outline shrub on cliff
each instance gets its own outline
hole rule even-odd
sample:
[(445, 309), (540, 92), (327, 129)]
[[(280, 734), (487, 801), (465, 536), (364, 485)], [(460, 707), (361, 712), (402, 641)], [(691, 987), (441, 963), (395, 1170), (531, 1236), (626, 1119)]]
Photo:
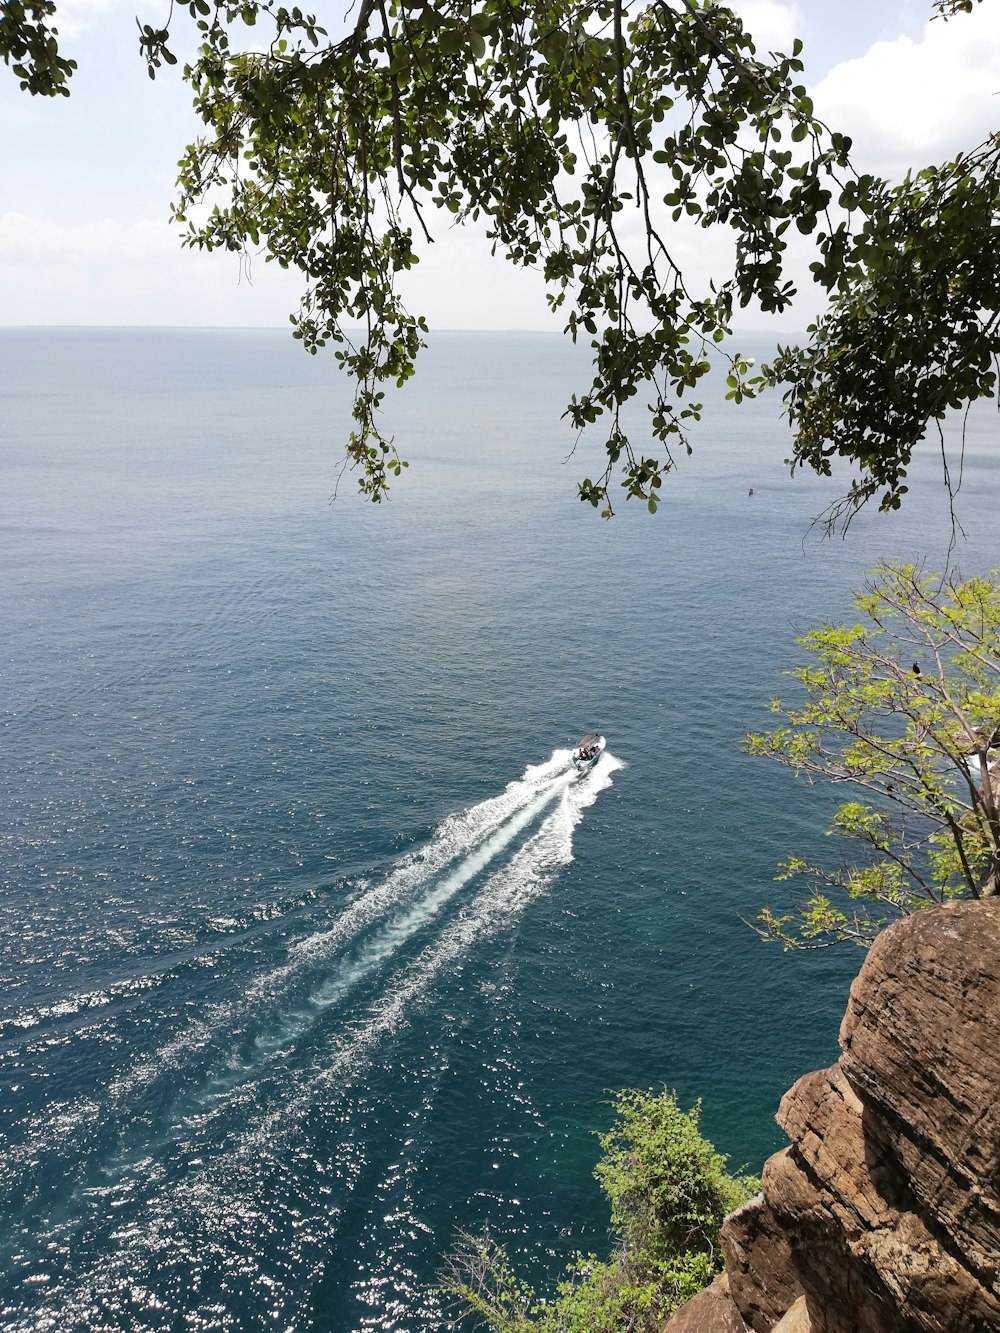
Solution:
[(608, 1261), (578, 1254), (551, 1300), (539, 1300), (531, 1288), (515, 1275), (505, 1251), (488, 1236), (463, 1236), (450, 1261), (445, 1290), (460, 1301), (460, 1318), (478, 1318), (481, 1325), (498, 1333), (655, 1333), (667, 1316), (709, 1283), (722, 1264), (718, 1235), (724, 1218), (757, 1190), (756, 1180), (728, 1175), (725, 1158), (699, 1132), (699, 1105), (684, 1113), (673, 1094), (625, 1090), (613, 1099), (617, 1120), (608, 1133), (599, 1136), (603, 1155), (594, 1172), (611, 1204), (611, 1225), (618, 1244)]

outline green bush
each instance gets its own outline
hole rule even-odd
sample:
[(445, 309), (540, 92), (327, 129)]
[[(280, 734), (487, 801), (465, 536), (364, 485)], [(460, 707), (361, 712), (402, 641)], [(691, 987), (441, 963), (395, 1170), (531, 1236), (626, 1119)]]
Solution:
[(613, 1102), (617, 1119), (609, 1132), (599, 1137), (603, 1155), (594, 1172), (611, 1205), (611, 1226), (618, 1242), (610, 1259), (577, 1255), (551, 1300), (541, 1300), (515, 1275), (505, 1251), (488, 1236), (464, 1236), (449, 1261), (445, 1290), (458, 1299), (461, 1318), (473, 1316), (494, 1333), (657, 1333), (665, 1318), (710, 1282), (723, 1263), (718, 1238), (724, 1217), (747, 1200), (759, 1188), (756, 1179), (728, 1175), (727, 1160), (699, 1132), (700, 1103), (684, 1113), (672, 1093), (627, 1090), (617, 1094)]

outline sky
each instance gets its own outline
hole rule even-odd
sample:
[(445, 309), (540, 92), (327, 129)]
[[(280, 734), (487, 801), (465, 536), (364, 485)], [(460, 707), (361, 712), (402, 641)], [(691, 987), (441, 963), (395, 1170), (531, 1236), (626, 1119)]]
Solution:
[[(21, 93), (13, 76), (0, 65), (0, 325), (286, 326), (301, 290), (298, 278), (258, 259), (247, 271), (232, 254), (203, 255), (180, 248), (180, 229), (168, 223), (177, 159), (199, 128), (176, 68), (150, 83), (137, 49), (136, 8), (145, 23), (165, 18), (166, 0), (59, 0), (61, 48), (80, 63), (69, 98), (40, 99)], [(795, 35), (803, 38), (805, 75), (818, 115), (854, 138), (856, 165), (891, 177), (979, 143), (1000, 119), (1000, 2), (985, 0), (969, 17), (932, 21), (931, 0), (734, 0), (760, 49), (788, 49)], [(425, 314), (432, 329), (559, 329), (562, 323), (546, 310), (542, 280), (491, 257), (483, 237), (453, 228), (441, 214), (432, 218), (435, 243), (409, 279), (409, 307)], [(725, 241), (681, 230), (672, 247), (685, 257), (695, 279), (707, 280), (725, 252)], [(748, 310), (736, 322), (743, 328), (802, 328), (818, 309), (809, 293), (788, 315), (776, 320)], [(312, 7), (321, 17), (340, 12), (322, 1)]]

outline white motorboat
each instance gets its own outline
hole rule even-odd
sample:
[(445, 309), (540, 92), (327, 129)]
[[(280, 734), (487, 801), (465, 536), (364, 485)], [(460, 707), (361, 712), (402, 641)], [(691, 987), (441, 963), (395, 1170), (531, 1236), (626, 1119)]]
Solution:
[(585, 772), (594, 767), (600, 758), (606, 747), (606, 741), (604, 736), (596, 734), (588, 734), (583, 737), (572, 753), (572, 761), (578, 772)]

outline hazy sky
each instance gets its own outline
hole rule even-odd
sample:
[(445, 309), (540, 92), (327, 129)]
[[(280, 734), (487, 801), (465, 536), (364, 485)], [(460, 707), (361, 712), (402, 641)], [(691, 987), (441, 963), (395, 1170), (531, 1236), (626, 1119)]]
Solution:
[[(0, 324), (285, 325), (300, 291), (296, 277), (258, 261), (247, 278), (231, 254), (200, 255), (180, 249), (179, 230), (167, 223), (177, 159), (198, 128), (176, 68), (150, 83), (137, 50), (136, 5), (143, 21), (161, 21), (168, 6), (160, 0), (65, 0), (60, 6), (63, 51), (80, 62), (70, 98), (40, 99), (21, 93), (9, 72), (0, 68)], [(987, 0), (970, 17), (931, 21), (931, 0), (741, 0), (736, 4), (761, 46), (787, 49), (795, 34), (805, 41), (806, 76), (819, 113), (832, 125), (854, 135), (863, 166), (893, 174), (977, 144), (1000, 120), (1000, 4)], [(409, 284), (408, 301), (438, 328), (559, 328), (546, 311), (539, 280), (491, 259), (483, 241), (449, 228), (443, 214), (433, 217), (436, 244)], [(686, 254), (697, 276), (710, 274), (717, 244), (701, 234), (676, 236), (674, 248)], [(801, 328), (813, 311), (807, 300), (785, 323)], [(769, 322), (749, 312), (743, 327), (766, 327)], [(334, 6), (321, 3), (309, 8), (333, 18)]]

